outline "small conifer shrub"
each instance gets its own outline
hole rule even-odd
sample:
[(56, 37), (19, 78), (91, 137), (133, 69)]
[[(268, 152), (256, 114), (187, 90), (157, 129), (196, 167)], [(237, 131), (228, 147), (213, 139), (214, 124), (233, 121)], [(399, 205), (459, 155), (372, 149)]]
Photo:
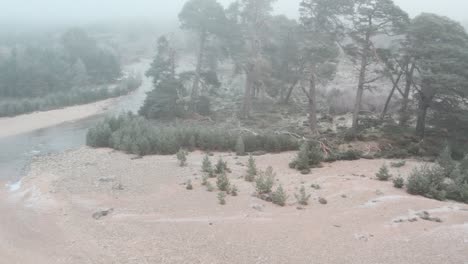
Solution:
[(378, 180), (383, 181), (387, 181), (392, 177), (387, 166), (387, 165), (384, 164), (380, 169), (378, 173), (376, 173), (376, 176)]
[(302, 186), (298, 194), (295, 194), (297, 201), (300, 205), (308, 205), (309, 200), (311, 196), (310, 194), (307, 194), (304, 186)]
[(247, 175), (245, 176), (245, 180), (248, 182), (254, 182), (258, 172), (257, 169), (255, 160), (251, 154), (248, 161), (247, 171)]
[(272, 188), (274, 184), (274, 181), (275, 175), (272, 167), (268, 167), (266, 171), (256, 178), (255, 182), (257, 194), (261, 196), (262, 195), (270, 194), (272, 192)]
[(215, 175), (212, 164), (208, 155), (205, 155), (205, 156), (202, 163), (202, 172), (209, 176), (207, 177), (214, 178), (215, 176)]
[(283, 188), (281, 184), (271, 195), (271, 199), (273, 203), (282, 207), (286, 205), (286, 200), (287, 202), (288, 197)]
[(187, 165), (187, 158), (188, 152), (182, 149), (181, 149), (177, 152), (176, 156), (179, 162), (180, 167), (183, 167)]
[(228, 178), (225, 172), (221, 173), (222, 174), (217, 175), (217, 179), (216, 183), (219, 190), (222, 191), (227, 192), (229, 191), (230, 183)]
[(186, 184), (186, 189), (189, 190), (193, 190), (193, 188), (192, 181), (190, 180), (188, 180)]
[(220, 205), (225, 205), (226, 203), (226, 199), (225, 201), (226, 196), (225, 192), (222, 191), (218, 193), (217, 197)]
[(400, 189), (404, 187), (404, 179), (400, 176), (398, 177), (394, 179), (393, 178), (393, 183), (394, 187)]

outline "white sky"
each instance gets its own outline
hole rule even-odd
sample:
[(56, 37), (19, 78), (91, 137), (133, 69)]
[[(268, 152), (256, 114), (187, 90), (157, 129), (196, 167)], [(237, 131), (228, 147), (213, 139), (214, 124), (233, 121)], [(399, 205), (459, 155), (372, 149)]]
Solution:
[[(139, 17), (160, 19), (161, 20), (175, 20), (185, 0), (0, 0), (0, 8), (1, 12), (0, 21), (12, 21), (16, 23), (41, 22), (51, 22), (55, 23), (68, 22), (90, 22), (98, 20), (105, 20), (115, 18), (134, 18)], [(468, 21), (468, 0), (393, 0), (413, 16), (423, 12), (430, 12), (448, 16), (460, 21)], [(301, 0), (278, 0), (276, 7), (276, 13), (283, 13), (293, 17), (297, 16), (298, 4)], [(233, 0), (219, 0), (220, 2), (227, 3)]]

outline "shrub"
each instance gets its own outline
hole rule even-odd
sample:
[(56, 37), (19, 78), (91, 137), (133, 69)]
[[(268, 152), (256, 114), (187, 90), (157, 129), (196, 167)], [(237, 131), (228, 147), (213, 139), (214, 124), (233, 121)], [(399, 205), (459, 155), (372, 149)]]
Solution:
[(237, 196), (238, 194), (238, 189), (236, 185), (233, 185), (230, 190), (230, 194), (233, 196)]
[(283, 187), (280, 185), (271, 195), (271, 199), (273, 203), (282, 207), (286, 205), (286, 201), (288, 197), (284, 190), (283, 191)]
[(378, 173), (376, 173), (376, 177), (381, 181), (388, 181), (392, 176), (389, 172), (389, 171), (388, 167), (384, 164), (380, 169)]
[(354, 150), (347, 150), (347, 151), (339, 153), (338, 154), (336, 158), (338, 159), (336, 160), (342, 160), (351, 161), (358, 160), (361, 158), (362, 154), (360, 151)]
[[(250, 152), (259, 151), (272, 151), (277, 152), (282, 151), (297, 150), (298, 146), (297, 142), (294, 138), (283, 135), (268, 134), (252, 136), (248, 136), (249, 144), (244, 146), (244, 151), (240, 151), (244, 139), (236, 132), (227, 131), (221, 128), (213, 128), (188, 126), (158, 126), (154, 125), (144, 118), (130, 114), (126, 114), (118, 117), (107, 118), (88, 131), (87, 138), (88, 145), (92, 147), (108, 147), (134, 154), (143, 155), (174, 155), (181, 149), (198, 149), (206, 151), (239, 151), (239, 154), (245, 155), (245, 147), (248, 147)], [(271, 142), (276, 142), (274, 147), (271, 146)]]
[(202, 186), (206, 186), (208, 183), (208, 176), (206, 175), (205, 174), (202, 178)]
[(320, 148), (317, 143), (308, 142), (304, 142), (301, 146), (299, 151), (295, 159), (290, 163), (290, 167), (296, 169), (300, 171), (308, 171), (312, 167), (318, 167), (323, 159), (323, 155)]
[(225, 172), (220, 173), (222, 174), (217, 175), (217, 181), (216, 183), (219, 190), (222, 191), (228, 192), (229, 191), (230, 183), (228, 178)]
[(257, 178), (255, 182), (256, 184), (256, 190), (258, 195), (270, 194), (272, 192), (272, 188), (274, 184), (274, 181), (275, 175), (272, 167), (268, 167), (267, 170), (258, 177)]
[(455, 170), (456, 166), (456, 162), (453, 160), (451, 155), (452, 153), (449, 146), (446, 146), (442, 152), (440, 154), (437, 160), (437, 164), (443, 169), (444, 176), (447, 177), (451, 177), (454, 170)]
[(312, 188), (316, 190), (320, 190), (321, 188), (322, 187), (318, 184), (312, 184), (311, 187)]
[(430, 166), (423, 166), (423, 167), (415, 169), (409, 177), (407, 183), (407, 189), (408, 193), (415, 195), (421, 195), (430, 198), (440, 200), (444, 200), (446, 197), (446, 189), (447, 187), (445, 183), (444, 170), (438, 166), (428, 167)]
[(205, 155), (205, 156), (202, 163), (202, 172), (206, 173), (209, 176), (207, 177), (214, 178), (215, 176), (214, 171), (212, 165), (212, 164), (208, 155)]
[(396, 168), (400, 168), (405, 166), (406, 165), (406, 161), (402, 160), (401, 161), (393, 162), (390, 163), (391, 167)]
[(219, 203), (219, 204), (224, 205), (226, 204), (226, 199), (225, 201), (226, 196), (225, 192), (219, 192), (217, 196)]
[(176, 156), (179, 162), (180, 167), (182, 167), (186, 166), (188, 152), (184, 150), (180, 149), (177, 153)]
[(240, 156), (245, 156), (246, 152), (245, 154), (245, 147), (244, 143), (243, 138), (242, 136), (239, 136), (236, 143), (235, 150), (237, 155)]
[(298, 203), (301, 205), (308, 205), (308, 202), (311, 196), (310, 194), (307, 194), (304, 186), (302, 186), (299, 192), (299, 194), (295, 194), (295, 198), (296, 198)]
[(108, 123), (101, 123), (96, 126), (90, 129), (87, 135), (86, 140), (87, 145), (93, 147), (98, 148), (105, 147), (109, 147), (109, 141), (111, 137), (112, 133), (112, 131)]
[(206, 190), (209, 192), (213, 192), (214, 190), (214, 188), (212, 184), (211, 184), (208, 180), (206, 184), (205, 187), (206, 185)]
[(230, 172), (230, 169), (228, 168), (227, 161), (223, 161), (222, 157), (221, 159), (220, 157), (215, 167), (215, 173), (220, 174), (226, 172)]
[(251, 154), (249, 157), (247, 171), (247, 175), (245, 176), (245, 180), (248, 182), (254, 182), (257, 175), (257, 169), (256, 165), (255, 160), (252, 156)]
[(400, 176), (394, 179), (393, 180), (393, 184), (395, 188), (399, 188), (400, 189), (404, 187), (404, 179)]
[(186, 189), (189, 190), (193, 190), (193, 188), (192, 181), (190, 180), (188, 180), (186, 184)]

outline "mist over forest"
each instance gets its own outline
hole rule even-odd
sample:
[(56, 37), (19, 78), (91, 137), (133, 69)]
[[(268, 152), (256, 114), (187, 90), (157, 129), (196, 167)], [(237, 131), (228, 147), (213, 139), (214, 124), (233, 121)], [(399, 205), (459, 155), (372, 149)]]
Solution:
[(468, 259), (468, 79), (468, 2), (459, 0), (19, 0), (2, 2), (0, 22), (0, 263), (43, 264), (121, 263), (256, 263), (399, 264), (462, 263)]

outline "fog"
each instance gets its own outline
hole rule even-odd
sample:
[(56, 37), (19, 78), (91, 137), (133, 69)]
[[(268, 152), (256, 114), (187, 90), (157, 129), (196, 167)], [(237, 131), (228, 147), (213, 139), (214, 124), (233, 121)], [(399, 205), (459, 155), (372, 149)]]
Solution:
[[(33, 0), (2, 0), (2, 14), (0, 22), (16, 25), (35, 24), (71, 24), (96, 22), (115, 19), (150, 19), (156, 21), (174, 21), (185, 0), (78, 0), (43, 0), (39, 1)], [(468, 8), (468, 2), (465, 0), (396, 0), (394, 1), (413, 16), (423, 12), (431, 12), (441, 14), (463, 22), (468, 21), (468, 14), (465, 13)], [(285, 14), (291, 17), (297, 17), (299, 0), (278, 0), (275, 7), (275, 12)], [(220, 0), (224, 4), (226, 5), (233, 0)]]

